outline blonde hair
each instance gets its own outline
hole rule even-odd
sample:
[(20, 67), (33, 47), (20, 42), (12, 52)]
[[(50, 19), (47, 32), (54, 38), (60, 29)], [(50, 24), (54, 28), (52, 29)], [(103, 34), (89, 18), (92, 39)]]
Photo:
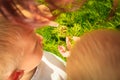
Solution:
[(79, 41), (78, 40), (71, 51), (71, 55), (67, 60), (67, 66), (68, 80), (120, 80), (120, 33), (119, 31), (111, 30), (97, 30), (88, 33), (82, 36)]
[(16, 69), (18, 65), (18, 61), (19, 61), (21, 56), (23, 55), (19, 54), (17, 53), (19, 53), (21, 49), (16, 45), (17, 41), (21, 38), (21, 34), (18, 34), (20, 33), (16, 31), (20, 30), (20, 28), (15, 26), (16, 25), (13, 25), (8, 22), (1, 17), (0, 16), (1, 21), (0, 19), (0, 80), (5, 80), (6, 77), (10, 76), (11, 73)]

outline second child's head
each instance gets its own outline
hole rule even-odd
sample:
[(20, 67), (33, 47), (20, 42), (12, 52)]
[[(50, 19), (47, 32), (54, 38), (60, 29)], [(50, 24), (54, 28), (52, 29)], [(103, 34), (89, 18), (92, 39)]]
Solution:
[(86, 34), (81, 37), (80, 40), (78, 40), (71, 51), (71, 54), (69, 58), (68, 56), (67, 62), (67, 66), (68, 80), (119, 80), (120, 78), (120, 33), (119, 31), (109, 30), (95, 30), (97, 31), (93, 31)]
[(34, 69), (39, 63), (41, 59), (42, 55), (42, 37), (39, 36), (35, 34), (34, 30), (29, 29), (24, 27), (14, 25), (9, 22), (8, 22), (1, 17), (0, 24), (0, 80), (8, 80), (6, 79), (11, 78), (10, 80), (15, 80), (13, 79), (12, 79), (12, 75), (13, 77), (16, 76), (12, 74), (16, 73), (16, 74), (21, 72), (22, 75), (22, 71), (25, 73), (27, 73)]

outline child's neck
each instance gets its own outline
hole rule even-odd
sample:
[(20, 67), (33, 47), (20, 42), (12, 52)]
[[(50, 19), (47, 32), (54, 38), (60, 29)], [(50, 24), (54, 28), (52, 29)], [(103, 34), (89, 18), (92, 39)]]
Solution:
[(19, 80), (31, 80), (31, 79), (34, 74), (36, 70), (36, 68), (34, 69), (33, 70), (29, 72), (24, 74), (22, 78)]

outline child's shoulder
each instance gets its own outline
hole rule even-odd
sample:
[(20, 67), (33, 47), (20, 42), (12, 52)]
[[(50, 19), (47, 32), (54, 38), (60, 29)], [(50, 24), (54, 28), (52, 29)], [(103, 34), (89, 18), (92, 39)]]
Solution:
[(64, 62), (58, 57), (52, 53), (50, 52), (44, 51), (43, 57), (42, 60), (38, 66), (36, 71), (32, 79), (30, 80), (40, 80), (38, 79), (43, 80), (66, 80), (67, 75), (66, 74)]
[(47, 51), (42, 52), (44, 53), (43, 56), (42, 61), (43, 59), (43, 61), (47, 59), (48, 61), (54, 64), (58, 64), (65, 65), (67, 63), (59, 57), (52, 53)]

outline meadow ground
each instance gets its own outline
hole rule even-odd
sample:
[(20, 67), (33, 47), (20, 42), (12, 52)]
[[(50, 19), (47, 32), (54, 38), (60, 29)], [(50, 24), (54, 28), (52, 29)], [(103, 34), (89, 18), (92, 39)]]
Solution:
[[(50, 51), (51, 52), (55, 54), (65, 60), (65, 58), (61, 56), (61, 55), (58, 50), (58, 45), (61, 45), (66, 46), (65, 44), (65, 40), (66, 36), (72, 37), (73, 36), (79, 36), (83, 35), (83, 34), (93, 30), (100, 29), (115, 29), (120, 30), (120, 3), (115, 13), (112, 17), (111, 19), (108, 19), (110, 11), (112, 8), (113, 1), (111, 0), (88, 0), (82, 8), (81, 8), (77, 11), (72, 12), (68, 13), (62, 13), (56, 20), (59, 24), (60, 22), (60, 26), (56, 27), (47, 26), (36, 30), (36, 32), (42, 35), (44, 39), (43, 42), (44, 46), (44, 50)], [(73, 43), (72, 39), (71, 42)]]

